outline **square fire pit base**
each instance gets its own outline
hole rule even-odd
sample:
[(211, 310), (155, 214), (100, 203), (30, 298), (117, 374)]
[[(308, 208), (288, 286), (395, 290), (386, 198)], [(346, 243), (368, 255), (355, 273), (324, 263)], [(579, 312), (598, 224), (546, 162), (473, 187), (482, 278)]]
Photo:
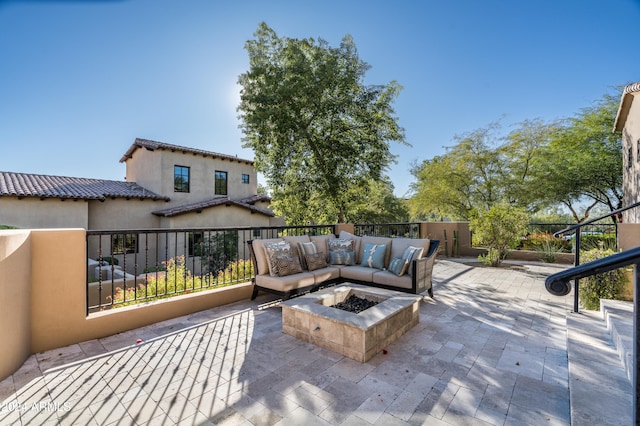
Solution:
[[(305, 341), (312, 343), (358, 361), (366, 362), (405, 333), (419, 322), (419, 306), (422, 296), (348, 283), (342, 285), (311, 293), (282, 302), (282, 314), (283, 332)], [(330, 307), (343, 301), (352, 295), (378, 302), (378, 304), (357, 314), (336, 308)]]

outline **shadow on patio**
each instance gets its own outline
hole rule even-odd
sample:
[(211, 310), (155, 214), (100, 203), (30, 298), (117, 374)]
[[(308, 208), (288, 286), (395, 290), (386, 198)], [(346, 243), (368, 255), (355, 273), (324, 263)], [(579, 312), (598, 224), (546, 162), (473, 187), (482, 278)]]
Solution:
[(572, 296), (554, 297), (544, 290), (544, 277), (565, 267), (556, 265), (533, 265), (509, 269), (491, 269), (470, 266), (449, 260), (439, 260), (434, 269), (434, 300), (426, 297), (421, 304), (419, 324), (364, 365), (282, 333), (281, 307), (269, 304), (269, 296), (212, 309), (121, 334), (31, 356), (21, 369), (0, 384), (0, 424), (318, 424), (444, 424), (544, 424), (569, 425), (570, 419), (567, 356), (566, 315), (571, 309)]

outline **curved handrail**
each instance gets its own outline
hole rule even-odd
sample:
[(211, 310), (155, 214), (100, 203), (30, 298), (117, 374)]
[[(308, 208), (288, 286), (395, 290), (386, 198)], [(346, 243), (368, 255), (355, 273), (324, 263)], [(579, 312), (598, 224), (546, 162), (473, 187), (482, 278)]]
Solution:
[(637, 296), (634, 298), (633, 335), (633, 359), (632, 363), (633, 369), (632, 373), (633, 395), (632, 399), (633, 403), (633, 415), (636, 425), (640, 424), (640, 344), (639, 336), (640, 316), (640, 300), (638, 300), (638, 287), (640, 283), (640, 247), (636, 247), (610, 256), (577, 266), (555, 274), (550, 275), (545, 281), (545, 286), (548, 291), (555, 295), (562, 296), (568, 294), (571, 289), (570, 281), (583, 278), (633, 264), (635, 265), (634, 276), (634, 294)]
[(606, 272), (622, 267), (634, 264), (640, 263), (640, 247), (636, 247), (607, 257), (590, 262), (550, 275), (545, 281), (545, 287), (552, 295), (563, 296), (569, 293), (571, 289), (570, 281)]

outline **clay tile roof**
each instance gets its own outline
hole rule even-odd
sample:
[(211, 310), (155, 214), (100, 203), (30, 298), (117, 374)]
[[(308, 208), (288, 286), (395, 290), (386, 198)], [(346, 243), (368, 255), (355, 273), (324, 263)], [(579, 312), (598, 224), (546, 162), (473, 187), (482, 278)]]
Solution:
[(125, 162), (130, 158), (132, 158), (133, 153), (140, 148), (144, 148), (150, 150), (167, 150), (197, 155), (207, 156), (234, 161), (242, 162), (253, 165), (254, 163), (252, 160), (242, 159), (235, 156), (224, 154), (198, 149), (180, 146), (146, 139), (137, 138), (125, 153), (120, 160), (120, 162)]
[[(154, 215), (165, 217), (169, 217), (176, 216), (193, 212), (200, 212), (207, 208), (224, 205), (227, 206), (236, 206), (250, 210), (253, 213), (260, 213), (272, 217), (276, 216), (271, 210), (253, 205), (256, 201), (269, 201), (271, 198), (264, 196), (254, 196), (243, 199), (235, 200), (224, 197), (219, 197), (195, 203), (188, 204), (180, 206), (176, 206), (153, 212)], [(256, 200), (257, 197), (262, 197), (258, 200)]]
[(82, 178), (7, 172), (0, 172), (0, 196), (32, 197), (70, 199), (95, 200), (103, 200), (107, 198), (134, 198), (170, 201), (168, 197), (156, 194), (134, 183), (129, 182)]

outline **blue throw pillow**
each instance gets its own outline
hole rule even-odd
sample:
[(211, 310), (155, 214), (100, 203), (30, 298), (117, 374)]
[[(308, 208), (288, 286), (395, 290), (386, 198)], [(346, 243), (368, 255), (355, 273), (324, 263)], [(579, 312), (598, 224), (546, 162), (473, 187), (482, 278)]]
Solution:
[(384, 263), (386, 251), (386, 244), (376, 244), (366, 243), (364, 249), (361, 265), (366, 267), (380, 269), (384, 269)]
[(405, 250), (402, 257), (403, 261), (405, 262), (408, 273), (411, 277), (412, 275), (411, 263), (415, 260), (421, 258), (424, 249), (419, 247), (408, 246)]
[(405, 274), (407, 269), (407, 264), (403, 259), (399, 257), (394, 257), (390, 262), (388, 270), (398, 276), (401, 276)]

